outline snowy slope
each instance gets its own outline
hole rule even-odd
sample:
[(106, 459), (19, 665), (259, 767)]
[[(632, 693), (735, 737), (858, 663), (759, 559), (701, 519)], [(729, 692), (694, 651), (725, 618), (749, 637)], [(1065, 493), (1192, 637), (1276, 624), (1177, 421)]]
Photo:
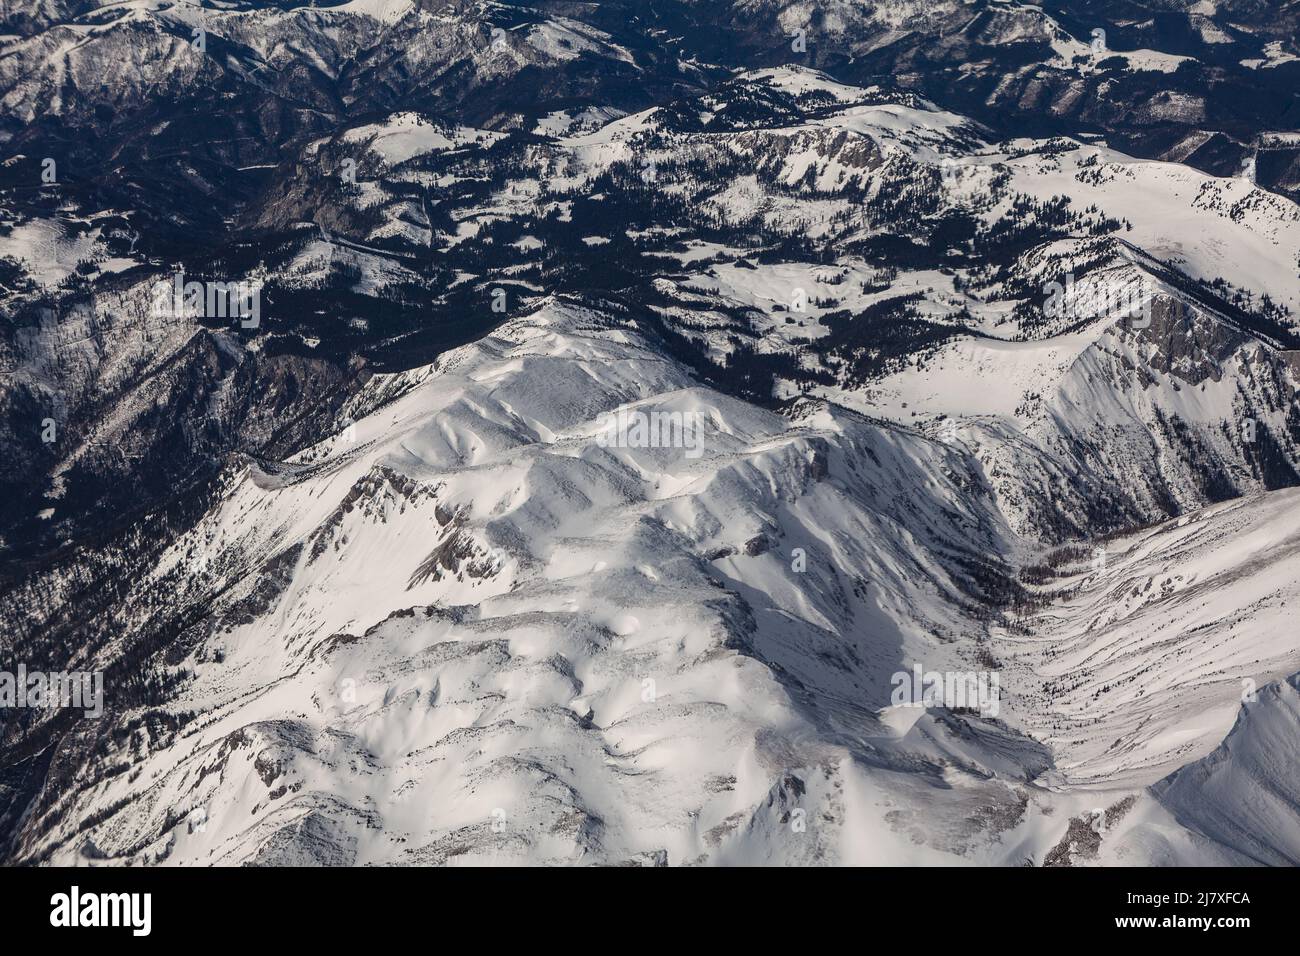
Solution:
[(1300, 647), (1290, 620), (1300, 584), (1299, 537), (1296, 532), (1300, 493), (1290, 489), (1223, 504), (1094, 546), (1102, 550), (1062, 561), (1057, 576), (1045, 588), (1046, 606), (1026, 619), (1028, 633), (1005, 632), (993, 645), (1015, 687), (1010, 704), (1037, 736), (1053, 748), (1060, 782), (1073, 785), (1150, 784), (1183, 765), (1204, 758), (1225, 738), (1245, 697), (1300, 669)]
[(1198, 762), (1181, 769), (1153, 789), (1158, 798), (1183, 826), (1266, 865), (1300, 865), (1300, 818), (1295, 811), (1300, 802), (1293, 771), (1297, 761), (1296, 742), (1300, 737), (1300, 696), (1297, 692), (1297, 674), (1259, 689), (1257, 697), (1245, 703), (1235, 725), (1219, 747)]

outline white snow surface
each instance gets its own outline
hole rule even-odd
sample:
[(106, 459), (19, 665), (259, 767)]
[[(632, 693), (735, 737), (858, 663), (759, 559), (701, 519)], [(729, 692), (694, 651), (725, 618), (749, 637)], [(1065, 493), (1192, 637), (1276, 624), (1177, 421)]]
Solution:
[[(208, 627), (187, 662), (196, 676), (172, 707), (199, 713), (174, 746), (141, 755), (135, 774), (112, 776), (63, 817), (73, 822), (129, 796), (132, 812), (113, 815), (81, 836), (114, 863), (1013, 863), (1045, 857), (1071, 816), (1101, 802), (1138, 801), (1104, 849), (1133, 861), (1146, 851), (1204, 860), (1242, 852), (1234, 835), (1200, 820), (1181, 825), (1144, 789), (1170, 767), (1211, 754), (1231, 724), (1239, 678), (1249, 674), (1263, 687), (1300, 665), (1282, 626), (1285, 602), (1297, 600), (1293, 553), (1300, 495), (1291, 491), (1230, 504), (1127, 541), (1106, 574), (1056, 596), (1032, 641), (990, 630), (963, 595), (963, 565), (1025, 548), (980, 480), (977, 460), (919, 434), (812, 401), (784, 417), (708, 390), (621, 323), (559, 299), (422, 369), (373, 379), (345, 412), (354, 424), (287, 463), (251, 461), (231, 473), (223, 500), (156, 568), (159, 575), (205, 554), (191, 581), (197, 592), (224, 585)], [(892, 706), (890, 674), (909, 669), (974, 671), (979, 645), (1004, 658), (1003, 710), (998, 720), (938, 708), (905, 713)], [(680, 447), (614, 447), (599, 440), (612, 411), (699, 415), (705, 436), (698, 456)], [(1059, 729), (1036, 703), (1042, 685), (1067, 673), (1077, 680), (1056, 712), (1073, 723)], [(51, 861), (84, 862), (71, 839)], [(1157, 820), (1163, 841), (1142, 838)]]

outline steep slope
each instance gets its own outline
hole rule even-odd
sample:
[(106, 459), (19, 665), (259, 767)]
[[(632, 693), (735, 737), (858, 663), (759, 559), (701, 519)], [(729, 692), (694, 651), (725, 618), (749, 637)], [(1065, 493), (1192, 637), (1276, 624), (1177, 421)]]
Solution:
[(1215, 751), (1201, 760), (1183, 768), (1153, 788), (1157, 797), (1182, 825), (1225, 846), (1233, 847), (1262, 864), (1294, 866), (1300, 863), (1300, 821), (1297, 814), (1300, 798), (1292, 770), (1296, 763), (1295, 747), (1300, 727), (1300, 696), (1297, 692), (1298, 675), (1263, 688), (1246, 703), (1233, 729)]
[(1291, 489), (1225, 503), (1087, 548), (1068, 548), (1045, 555), (1030, 577), (1048, 581), (1032, 588), (1043, 605), (992, 642), (1012, 691), (1008, 703), (1034, 735), (1052, 747), (1061, 784), (1098, 787), (1151, 784), (1179, 767), (1206, 757), (1229, 732), (1243, 698), (1300, 670), (1300, 647), (1288, 622), (1300, 583), (1296, 521), (1300, 492)]

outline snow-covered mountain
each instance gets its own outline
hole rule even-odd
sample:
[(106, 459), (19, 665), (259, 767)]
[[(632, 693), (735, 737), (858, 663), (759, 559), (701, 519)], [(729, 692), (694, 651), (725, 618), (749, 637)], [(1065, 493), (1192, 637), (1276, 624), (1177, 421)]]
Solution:
[[(231, 466), (209, 511), (132, 584), (121, 610), (201, 603), (204, 613), (167, 647), (170, 722), (148, 719), (120, 743), (83, 741), (97, 756), (34, 807), (18, 859), (157, 862), (794, 862), (1043, 861), (1081, 801), (1141, 799), (1163, 769), (1206, 756), (1230, 726), (1246, 678), (1261, 687), (1300, 668), (1300, 653), (1278, 621), (1297, 588), (1292, 491), (1218, 507), (1109, 547), (1115, 554), (1103, 573), (1054, 578), (1029, 611), (989, 616), (1015, 570), (1002, 559), (1020, 547), (973, 458), (915, 432), (803, 399), (781, 416), (706, 389), (625, 323), (557, 300), (423, 369), (373, 378), (354, 400), (355, 424), (281, 464), (249, 459)], [(986, 669), (996, 660), (1006, 700), (998, 718), (894, 706), (890, 676), (916, 666), (947, 672)], [(618, 411), (700, 417), (701, 449), (615, 447), (601, 437)], [(106, 663), (127, 654), (129, 642), (110, 638), (80, 663)]]
[[(1293, 14), (1165, 3), (1156, 29), (1125, 5), (891, 4), (692, 3), (525, 7), (485, 3), (187, 4), (11, 3), (0, 45), (0, 583), (0, 669), (103, 671), (105, 716), (0, 705), (0, 858), (21, 863), (1272, 864), (1296, 862), (1295, 763), (1288, 750), (1300, 649), (1286, 616), (1300, 586), (1295, 515), (1300, 506), (1300, 224), (1287, 113)], [(254, 314), (229, 312), (213, 285), (257, 302)], [(1227, 122), (1247, 73), (1263, 92)]]

